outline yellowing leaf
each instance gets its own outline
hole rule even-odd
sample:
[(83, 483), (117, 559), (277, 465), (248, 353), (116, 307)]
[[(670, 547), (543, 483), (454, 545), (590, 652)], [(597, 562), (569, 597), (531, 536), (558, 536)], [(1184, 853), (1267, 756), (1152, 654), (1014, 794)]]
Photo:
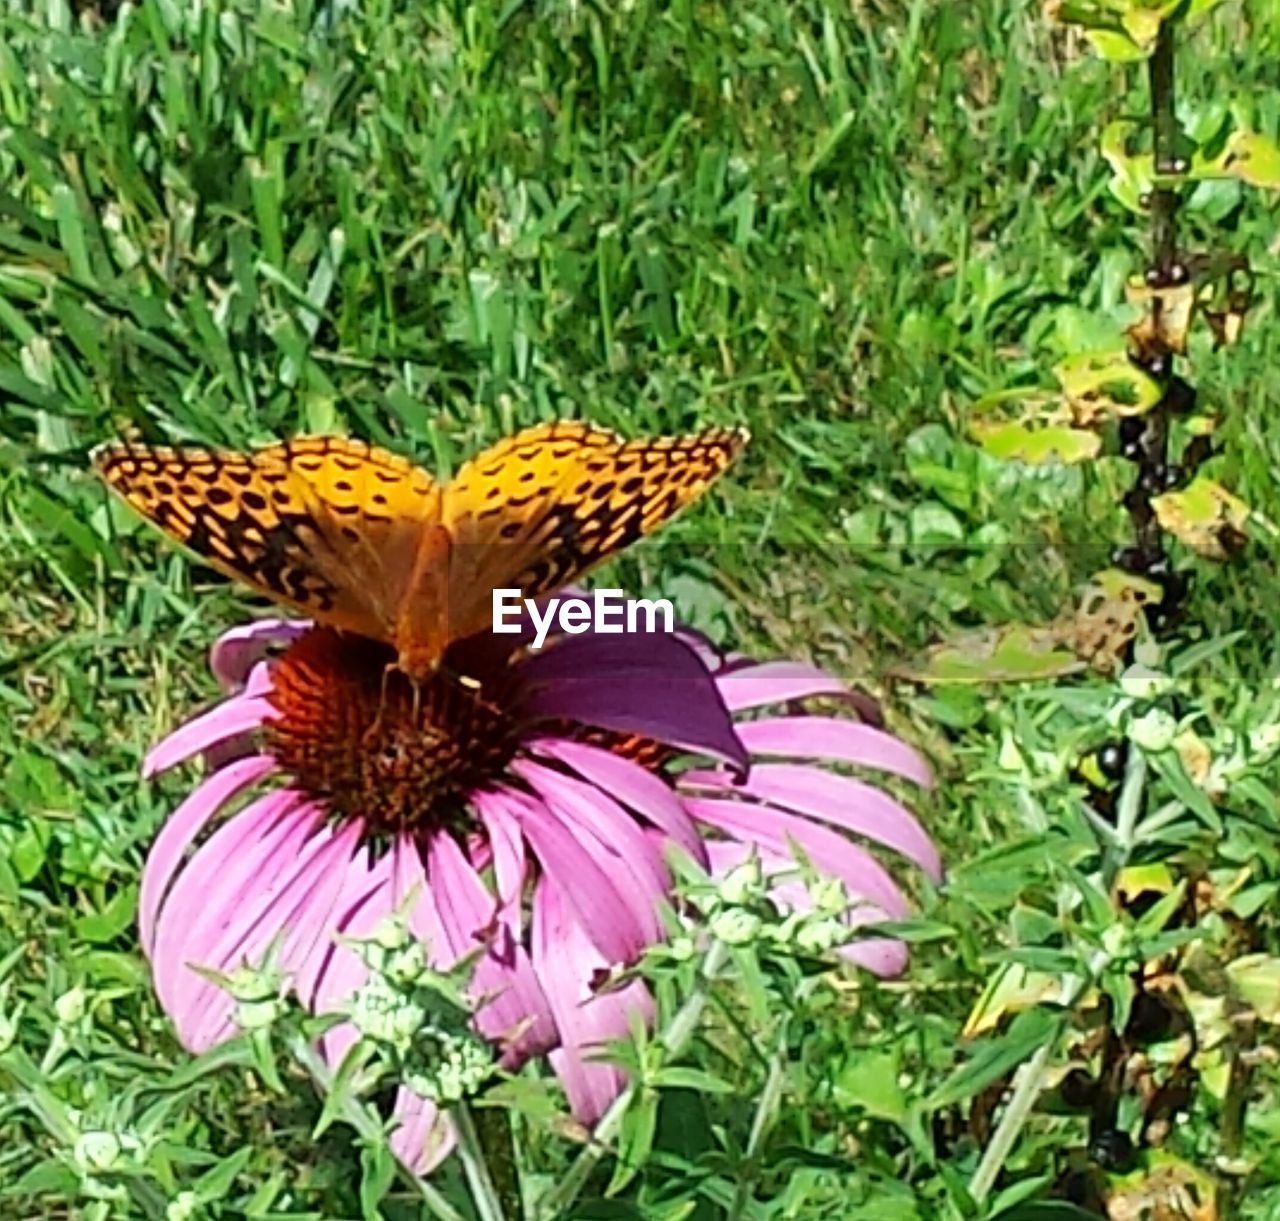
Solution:
[(1223, 560), (1237, 550), (1244, 540), (1244, 531), (1250, 516), (1250, 508), (1215, 481), (1199, 476), (1183, 490), (1166, 493), (1152, 499), (1151, 503), (1161, 527), (1181, 541), (1209, 558)]
[(1253, 186), (1272, 189), (1280, 188), (1280, 149), (1272, 140), (1258, 133), (1238, 130), (1231, 137), (1219, 164), (1224, 172)]
[(1126, 34), (1115, 30), (1092, 29), (1086, 30), (1084, 36), (1099, 56), (1108, 61), (1119, 63), (1132, 62), (1148, 58), (1151, 49), (1139, 45)]
[(1126, 149), (1126, 136), (1137, 126), (1130, 120), (1114, 120), (1104, 128), (1100, 142), (1100, 151), (1113, 172), (1108, 186), (1114, 196), (1131, 212), (1143, 213), (1141, 199), (1153, 189), (1155, 176), (1153, 156), (1149, 153), (1131, 154)]
[(929, 684), (974, 684), (1019, 681), (1056, 677), (1075, 672), (1084, 668), (1071, 651), (1057, 647), (1051, 631), (1012, 625), (999, 630), (969, 633), (929, 650), (922, 669), (903, 672), (905, 677)]
[(987, 452), (1000, 459), (1021, 461), (1033, 465), (1041, 465), (1053, 462), (1069, 465), (1087, 461), (1097, 456), (1101, 448), (1101, 438), (1096, 433), (1059, 424), (1038, 426), (1028, 422), (1003, 422), (975, 421), (970, 423), (970, 432), (976, 442)]
[(1280, 1024), (1280, 959), (1263, 954), (1254, 954), (1241, 957), (1227, 964), (1226, 970), (1236, 992), (1254, 1011), (1261, 1020), (1271, 1024)]
[(1078, 354), (1060, 363), (1053, 371), (1062, 386), (1075, 425), (1089, 427), (1100, 419), (1144, 414), (1161, 398), (1161, 385), (1129, 359), (1126, 348)]
[[(1181, 284), (1154, 288), (1146, 284), (1139, 276), (1130, 280), (1126, 286), (1126, 296), (1129, 303), (1148, 306), (1147, 311), (1139, 321), (1128, 328), (1127, 333), (1140, 350), (1164, 348), (1179, 353), (1185, 352), (1187, 336), (1196, 302), (1196, 288), (1190, 280)], [(1157, 303), (1158, 309), (1150, 308)]]
[(1053, 975), (1029, 970), (1020, 964), (1014, 963), (1000, 971), (987, 986), (968, 1017), (962, 1031), (962, 1038), (973, 1038), (994, 1030), (1006, 1014), (1014, 1013), (1043, 1002), (1060, 999), (1062, 989), (1061, 981)]
[(1142, 865), (1130, 866), (1120, 871), (1116, 879), (1115, 886), (1117, 893), (1127, 904), (1146, 894), (1164, 896), (1174, 889), (1175, 883), (1171, 870), (1164, 863), (1148, 863)]

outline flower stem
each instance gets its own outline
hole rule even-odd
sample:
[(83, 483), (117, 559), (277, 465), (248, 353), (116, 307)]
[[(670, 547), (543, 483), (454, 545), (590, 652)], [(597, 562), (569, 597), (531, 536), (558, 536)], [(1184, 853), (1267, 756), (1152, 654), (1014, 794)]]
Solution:
[[(636, 1092), (633, 1084), (627, 1086), (597, 1123), (589, 1144), (561, 1179), (545, 1196), (539, 1208), (539, 1215), (548, 1219), (562, 1215), (575, 1201), (592, 1172), (607, 1153)], [(711, 984), (723, 968), (729, 957), (728, 947), (719, 940), (713, 940), (691, 994), (659, 1037), (664, 1050), (671, 1056), (680, 1054), (688, 1043), (705, 1007)]]
[(506, 1221), (506, 1214), (493, 1181), (485, 1155), (485, 1151), (469, 1109), (465, 1104), (460, 1103), (449, 1109), (449, 1116), (454, 1125), (457, 1137), (457, 1151), (472, 1193), (472, 1198), (480, 1221)]
[(494, 1106), (475, 1109), (473, 1123), (502, 1208), (506, 1215), (517, 1218), (523, 1217), (523, 1210), (511, 1112), (505, 1108)]
[[(465, 1217), (452, 1206), (442, 1194), (397, 1159), (396, 1164), (399, 1177), (420, 1196), (431, 1215), (441, 1221), (466, 1221)], [(305, 1068), (323, 1095), (329, 1096), (333, 1083), (333, 1074), (312, 1045), (298, 1034), (289, 1038), (288, 1047), (295, 1060)], [(382, 1126), (368, 1108), (349, 1098), (343, 1101), (341, 1111), (343, 1118), (363, 1138), (373, 1143), (384, 1143), (386, 1138)]]

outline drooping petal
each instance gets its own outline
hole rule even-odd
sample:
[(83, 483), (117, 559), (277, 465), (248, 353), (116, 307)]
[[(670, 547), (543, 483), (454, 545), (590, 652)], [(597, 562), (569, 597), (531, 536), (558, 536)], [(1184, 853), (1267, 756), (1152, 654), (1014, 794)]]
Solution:
[(817, 758), (850, 763), (889, 772), (931, 789), (933, 782), (931, 771), (919, 754), (893, 735), (868, 725), (833, 717), (803, 715), (764, 718), (738, 724), (738, 733), (748, 751), (754, 755), (790, 756), (796, 758)]
[(845, 683), (820, 668), (805, 663), (786, 661), (770, 661), (728, 670), (718, 676), (717, 683), (725, 703), (733, 713), (756, 707), (821, 696), (850, 697), (852, 693)]
[(523, 897), (528, 868), (525, 840), (511, 806), (512, 795), (505, 787), (498, 786), (490, 790), (478, 792), (472, 795), (472, 806), (485, 828), (491, 848), (497, 893), (499, 919), (508, 926), (513, 936), (520, 936), (523, 929)]
[[(275, 938), (282, 941), (287, 930), (283, 921), (273, 922), (264, 930), (257, 920), (258, 913), (280, 893), (289, 894), (296, 879), (312, 862), (315, 846), (325, 842), (314, 834), (319, 825), (317, 808), (296, 797), (273, 821), (262, 825), (260, 836), (246, 847), (257, 859), (248, 863), (237, 854), (217, 864), (223, 848), (215, 836), (197, 853), (176, 880), (158, 918), (157, 960), (174, 955), (170, 938), (181, 937), (181, 959), (162, 998), (173, 1011), (186, 1014), (185, 1029), (194, 1036), (201, 1030), (199, 997), (215, 986), (191, 968), (198, 966), (229, 972), (243, 965), (257, 966), (266, 957), (265, 950)], [(179, 925), (184, 926), (180, 935), (172, 932)]]
[[(364, 961), (346, 941), (359, 941), (369, 937), (379, 923), (397, 910), (394, 887), (395, 862), (394, 849), (363, 870), (355, 861), (335, 911), (335, 918), (329, 947), (314, 968), (314, 982), (311, 969), (301, 972), (297, 984), (299, 995), (315, 1013), (323, 1015), (340, 1011), (355, 991), (364, 985), (369, 973)], [(326, 1063), (337, 1066), (359, 1036), (352, 1022), (345, 1022), (329, 1029), (320, 1039), (320, 1047)]]
[(899, 803), (872, 785), (811, 766), (775, 763), (754, 765), (744, 783), (732, 787), (727, 776), (709, 771), (689, 772), (681, 779), (691, 787), (702, 786), (744, 794), (831, 823), (885, 845), (905, 855), (936, 880), (942, 875), (939, 853), (915, 817)]
[(152, 966), (157, 994), (172, 1019), (185, 1046), (196, 1048), (193, 1037), (209, 1005), (229, 1013), (234, 1003), (227, 993), (191, 970), (191, 964), (209, 966), (201, 951), (210, 939), (210, 929), (220, 936), (226, 921), (233, 919), (236, 907), (264, 874), (270, 877), (294, 858), (315, 822), (315, 809), (297, 794), (286, 790), (261, 797), (223, 824), (178, 873), (162, 903), (156, 921)]
[[(317, 940), (327, 932), (341, 890), (342, 875), (358, 845), (359, 827), (353, 823), (316, 825), (301, 850), (270, 881), (269, 889), (257, 889), (250, 900), (225, 921), (225, 931), (219, 939), (189, 943), (188, 953), (213, 969), (229, 972), (244, 964), (256, 965), (274, 951), (274, 965), (291, 985), (311, 955), (318, 951)], [(218, 1041), (218, 1028), (210, 1017), (195, 1024), (193, 1039), (198, 1046), (210, 1046)], [(184, 996), (180, 993), (179, 1005), (189, 1004), (192, 990)]]
[(276, 761), (265, 754), (238, 760), (203, 780), (167, 819), (154, 841), (143, 868), (138, 901), (139, 932), (142, 948), (148, 955), (154, 951), (155, 916), (169, 883), (188, 848), (206, 824), (230, 799), (274, 770)]
[(392, 864), (389, 853), (372, 862), (364, 851), (351, 860), (342, 874), (342, 889), (334, 905), (330, 927), (317, 949), (299, 969), (295, 982), (296, 993), (303, 1004), (316, 1014), (333, 1011), (335, 1002), (349, 995), (364, 979), (367, 971), (359, 957), (339, 942), (338, 937), (355, 938), (370, 931), (393, 908), (389, 899)]
[[(637, 910), (653, 912), (658, 898), (668, 889), (669, 875), (661, 854), (643, 834), (639, 825), (626, 810), (601, 788), (529, 760), (516, 760), (510, 766), (511, 772), (527, 783), (571, 829), (592, 835), (604, 854), (603, 860), (620, 876), (620, 889), (624, 878), (642, 899)], [(661, 931), (655, 917), (651, 934), (656, 938)]]
[(647, 946), (644, 925), (617, 890), (616, 880), (594, 854), (557, 819), (543, 802), (531, 798), (513, 803), (512, 809), (545, 874), (562, 889), (577, 921), (588, 933), (604, 959), (611, 963), (631, 961)]
[(428, 875), (430, 890), (453, 961), (486, 946), (476, 962), (469, 989), (474, 999), (488, 998), (474, 1017), (479, 1030), (503, 1049), (503, 1061), (510, 1066), (553, 1045), (556, 1037), (550, 1008), (524, 948), (516, 943), (507, 928), (494, 922), (495, 900), (450, 834), (434, 834), (428, 847)]
[(531, 656), (521, 664), (522, 712), (531, 719), (564, 719), (617, 732), (640, 734), (682, 749), (710, 755), (743, 770), (748, 762), (716, 683), (694, 651), (674, 635), (616, 636), (593, 635), (564, 639)]
[(875, 903), (892, 918), (900, 918), (906, 914), (906, 900), (892, 876), (868, 851), (848, 838), (808, 819), (779, 808), (750, 802), (711, 798), (688, 798), (686, 804), (693, 816), (735, 837), (759, 844), (778, 854), (790, 856), (793, 851), (788, 841), (793, 841), (807, 856), (815, 869), (843, 880), (851, 895), (864, 897)]
[(266, 698), (244, 694), (228, 698), (187, 722), (160, 741), (146, 756), (142, 769), (143, 778), (149, 778), (217, 744), (259, 728), (276, 714)]
[(641, 981), (634, 980), (621, 987), (592, 995), (591, 981), (597, 972), (608, 967), (576, 920), (559, 887), (544, 876), (535, 887), (532, 922), (534, 963), (554, 1010), (561, 1037), (560, 1047), (548, 1057), (564, 1086), (573, 1114), (581, 1123), (594, 1124), (626, 1083), (622, 1069), (598, 1058), (608, 1041), (626, 1037), (632, 1017), (647, 1024), (652, 1018), (652, 1000)]
[(276, 647), (290, 643), (311, 628), (310, 621), (265, 619), (237, 626), (222, 634), (210, 649), (210, 668), (215, 678), (225, 691), (232, 692), (242, 688), (250, 671)]
[(532, 753), (549, 756), (567, 764), (580, 776), (614, 797), (664, 832), (683, 847), (698, 861), (704, 857), (702, 840), (670, 785), (654, 773), (611, 752), (589, 744), (556, 738), (540, 738), (527, 743)]
[(399, 1124), (392, 1133), (389, 1142), (392, 1152), (404, 1165), (420, 1176), (427, 1175), (443, 1161), (455, 1144), (455, 1133), (447, 1115), (442, 1114), (436, 1104), (422, 1098), (403, 1086), (397, 1090), (393, 1113)]
[(615, 905), (624, 906), (644, 946), (660, 939), (662, 929), (657, 907), (668, 886), (668, 875), (662, 855), (620, 806), (597, 789), (527, 761), (513, 763), (512, 768), (543, 800), (549, 813), (570, 833), (610, 880)]

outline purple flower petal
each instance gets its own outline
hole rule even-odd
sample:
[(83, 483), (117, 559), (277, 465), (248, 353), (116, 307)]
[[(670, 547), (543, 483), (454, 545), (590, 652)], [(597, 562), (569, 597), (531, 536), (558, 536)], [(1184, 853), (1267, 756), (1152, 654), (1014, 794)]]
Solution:
[(399, 1087), (392, 1113), (399, 1123), (391, 1135), (389, 1143), (394, 1155), (413, 1172), (421, 1176), (427, 1175), (441, 1163), (455, 1145), (455, 1134), (451, 1123), (435, 1104), (420, 1097), (404, 1087)]
[(535, 719), (565, 719), (618, 732), (641, 734), (682, 749), (708, 754), (745, 771), (747, 760), (717, 685), (691, 647), (672, 635), (596, 636), (571, 637), (530, 657), (521, 666), (524, 714)]
[(523, 896), (528, 867), (524, 838), (511, 805), (511, 791), (502, 788), (472, 794), (472, 805), (486, 829), (492, 852), (500, 920), (507, 925), (513, 936), (520, 936), (523, 929)]
[(200, 987), (206, 1004), (223, 1007), (229, 1013), (233, 1003), (227, 993), (190, 970), (191, 962), (209, 966), (199, 954), (191, 952), (193, 945), (207, 941), (210, 920), (216, 929), (261, 860), (267, 870), (279, 870), (315, 818), (312, 811), (295, 793), (284, 791), (263, 796), (223, 824), (191, 858), (177, 876), (164, 899), (156, 921), (154, 946), (151, 957), (157, 995), (172, 1019), (185, 1046), (194, 1047), (191, 1037), (203, 1014), (202, 1006), (189, 1007), (181, 1003), (191, 987)]
[(514, 943), (506, 927), (492, 925), (496, 901), (453, 839), (446, 832), (433, 836), (428, 849), (428, 874), (433, 898), (453, 960), (470, 953), (488, 940), (486, 952), (477, 960), (469, 989), (474, 998), (490, 997), (474, 1017), (478, 1030), (503, 1048), (503, 1060), (510, 1066), (555, 1044), (556, 1033), (549, 1006), (524, 949)]
[(874, 902), (892, 918), (902, 918), (907, 910), (905, 898), (892, 876), (869, 852), (846, 837), (808, 819), (777, 808), (748, 802), (709, 798), (686, 798), (686, 806), (693, 816), (737, 838), (758, 844), (776, 853), (792, 856), (791, 840), (804, 852), (815, 869), (841, 879), (852, 896), (862, 896)]
[(613, 877), (590, 850), (580, 842), (542, 802), (529, 799), (512, 805), (522, 829), (544, 871), (564, 892), (578, 922), (589, 934), (605, 960), (611, 963), (633, 961), (647, 944), (642, 923), (617, 891), (617, 885)]
[(149, 778), (221, 742), (256, 729), (276, 714), (266, 698), (242, 695), (228, 698), (176, 729), (158, 743), (146, 756), (142, 769), (143, 778)]
[(808, 765), (792, 764), (755, 764), (744, 784), (732, 787), (720, 773), (702, 771), (686, 773), (682, 779), (689, 785), (701, 784), (748, 795), (836, 825), (883, 844), (907, 856), (937, 881), (941, 876), (941, 862), (936, 848), (917, 820), (902, 805), (872, 785)]
[(266, 619), (241, 625), (223, 633), (213, 645), (210, 652), (210, 670), (223, 689), (229, 692), (241, 689), (251, 670), (276, 646), (291, 643), (312, 627), (309, 621)]
[(138, 904), (139, 931), (142, 948), (149, 956), (154, 950), (156, 914), (171, 879), (189, 846), (207, 823), (230, 799), (274, 770), (276, 765), (272, 757), (260, 755), (236, 761), (202, 781), (168, 818), (158, 834), (147, 857), (142, 874)]
[(392, 908), (389, 899), (392, 863), (389, 855), (370, 865), (366, 854), (361, 853), (351, 860), (341, 874), (342, 887), (334, 906), (328, 935), (300, 967), (294, 982), (295, 991), (302, 1004), (316, 1014), (331, 1011), (335, 1002), (350, 994), (362, 981), (366, 972), (358, 957), (338, 941), (338, 937), (357, 937), (359, 927), (369, 931)]
[[(179, 923), (190, 925), (181, 936), (181, 965), (174, 969), (166, 1003), (179, 1027), (193, 1034), (201, 1031), (199, 996), (212, 985), (190, 967), (199, 966), (230, 972), (242, 965), (258, 966), (270, 942), (287, 932), (285, 918), (291, 909), (295, 884), (304, 887), (318, 879), (316, 858), (331, 841), (329, 829), (317, 824), (317, 808), (301, 800), (265, 829), (256, 845), (249, 846), (257, 861), (232, 860), (216, 870), (197, 853), (174, 885), (158, 922), (156, 962), (167, 956), (166, 935)], [(204, 848), (213, 848), (215, 836)]]
[[(191, 943), (187, 952), (216, 969), (229, 972), (243, 964), (258, 965), (275, 945), (274, 964), (291, 984), (312, 955), (325, 951), (320, 941), (330, 929), (332, 915), (342, 889), (342, 877), (358, 844), (360, 829), (356, 823), (317, 826), (300, 853), (275, 878), (270, 892), (258, 892), (227, 922), (225, 935), (206, 947)], [(193, 1039), (197, 1045), (212, 1046), (216, 1029), (207, 1018), (194, 1027)]]
[(931, 771), (919, 754), (893, 735), (874, 727), (833, 717), (803, 715), (764, 718), (738, 724), (737, 731), (744, 745), (752, 755), (783, 755), (798, 758), (818, 758), (847, 762), (896, 774), (931, 789), (933, 783)]
[(901, 975), (908, 963), (908, 947), (900, 940), (868, 935), (836, 950), (837, 954), (848, 961), (869, 971), (882, 978), (891, 978)]
[(659, 777), (641, 766), (599, 747), (557, 738), (540, 738), (527, 743), (530, 751), (557, 759), (571, 767), (579, 776), (609, 793), (663, 831), (699, 861), (704, 859), (702, 840), (671, 787)]
[(616, 900), (626, 905), (646, 945), (661, 938), (662, 926), (658, 914), (658, 902), (668, 889), (669, 877), (663, 860), (627, 813), (601, 790), (530, 761), (515, 760), (510, 770), (526, 782), (543, 800), (550, 811), (609, 876)]
[(784, 661), (774, 661), (745, 666), (722, 673), (717, 680), (722, 697), (730, 711), (737, 712), (760, 706), (820, 696), (851, 697), (852, 693), (844, 682), (817, 667), (803, 663)]
[(597, 1058), (609, 1040), (626, 1037), (632, 1017), (646, 1024), (653, 1018), (652, 998), (639, 980), (594, 996), (590, 983), (597, 972), (608, 967), (582, 928), (572, 917), (572, 908), (559, 889), (545, 876), (534, 890), (532, 929), (534, 963), (552, 1004), (561, 1035), (561, 1046), (548, 1057), (564, 1086), (574, 1116), (582, 1123), (594, 1124), (623, 1087), (627, 1078), (620, 1068)]

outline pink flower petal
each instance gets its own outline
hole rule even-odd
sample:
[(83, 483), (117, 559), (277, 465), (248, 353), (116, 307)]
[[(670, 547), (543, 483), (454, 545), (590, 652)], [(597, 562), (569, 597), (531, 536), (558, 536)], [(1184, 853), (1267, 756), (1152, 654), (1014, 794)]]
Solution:
[(524, 949), (514, 942), (506, 928), (491, 926), (496, 902), (451, 836), (441, 832), (432, 837), (428, 850), (428, 873), (432, 895), (453, 960), (477, 950), (485, 937), (490, 938), (486, 952), (477, 960), (469, 989), (474, 999), (490, 997), (475, 1016), (477, 1028), (502, 1048), (504, 1062), (512, 1066), (530, 1055), (547, 1050), (555, 1041), (556, 1033), (549, 1006)]
[(800, 758), (819, 758), (851, 763), (890, 772), (929, 788), (934, 784), (931, 771), (920, 755), (896, 737), (882, 730), (863, 724), (831, 717), (805, 715), (772, 717), (737, 724), (738, 734), (751, 755), (782, 755)]
[(158, 743), (146, 756), (142, 770), (143, 778), (149, 778), (221, 742), (256, 729), (276, 714), (265, 698), (243, 695), (230, 697), (176, 729)]
[(302, 1004), (313, 1012), (321, 1014), (333, 1010), (335, 1000), (347, 997), (363, 980), (367, 972), (357, 956), (339, 943), (338, 937), (355, 937), (359, 928), (371, 929), (391, 908), (388, 897), (391, 880), (391, 859), (386, 855), (371, 865), (366, 854), (358, 854), (343, 873), (341, 893), (335, 903), (328, 942), (300, 968), (295, 983), (295, 989)]
[[(258, 966), (275, 946), (274, 964), (292, 985), (299, 969), (313, 953), (324, 951), (317, 943), (327, 929), (341, 890), (342, 877), (357, 844), (360, 828), (354, 823), (318, 826), (300, 852), (272, 880), (270, 890), (260, 890), (226, 922), (223, 936), (205, 946), (191, 945), (188, 952), (210, 967), (229, 973), (245, 964)], [(193, 1026), (193, 1042), (210, 1047), (216, 1031), (209, 1018)], [(189, 1004), (189, 995), (178, 1000), (178, 1005)]]
[(618, 893), (614, 877), (542, 802), (530, 799), (512, 805), (522, 829), (546, 875), (561, 887), (580, 925), (586, 929), (605, 960), (611, 963), (631, 961), (647, 946), (643, 927)]
[(564, 1086), (574, 1116), (582, 1123), (594, 1124), (625, 1085), (626, 1077), (620, 1068), (599, 1058), (609, 1040), (626, 1038), (632, 1017), (648, 1025), (653, 1017), (652, 999), (638, 979), (616, 989), (593, 996), (590, 982), (598, 971), (608, 968), (581, 927), (572, 919), (572, 907), (548, 878), (542, 878), (535, 890), (533, 906), (533, 951), (535, 966), (552, 1003), (561, 1035), (561, 1046), (548, 1057)]
[(266, 619), (237, 626), (222, 634), (210, 649), (210, 670), (223, 689), (229, 692), (241, 689), (252, 668), (266, 657), (276, 646), (290, 644), (313, 626), (307, 621)]
[[(184, 1041), (200, 1015), (180, 1005), (185, 986), (205, 983), (189, 969), (189, 963), (206, 961), (193, 948), (203, 946), (209, 938), (209, 921), (217, 927), (247, 881), (251, 883), (256, 869), (278, 870), (314, 820), (314, 812), (296, 793), (286, 791), (267, 794), (224, 823), (190, 859), (173, 882), (157, 915), (152, 963), (157, 993)], [(225, 995), (211, 983), (206, 987)]]
[(663, 859), (624, 810), (598, 789), (532, 762), (516, 760), (510, 768), (541, 797), (550, 813), (578, 842), (610, 878), (616, 902), (625, 905), (645, 944), (652, 944), (663, 935), (657, 905), (668, 889), (669, 879)]
[(905, 898), (889, 872), (868, 852), (847, 837), (809, 820), (780, 809), (748, 802), (707, 798), (688, 798), (685, 805), (693, 816), (737, 838), (756, 843), (776, 853), (792, 856), (791, 840), (806, 854), (814, 869), (842, 879), (851, 896), (869, 898), (894, 919), (904, 917), (907, 909)]
[[(669, 874), (661, 854), (643, 834), (640, 824), (602, 788), (571, 775), (528, 760), (515, 759), (510, 766), (510, 771), (528, 784), (571, 829), (591, 834), (606, 855), (605, 859), (632, 879), (636, 890), (643, 893), (648, 901), (645, 906), (651, 911), (669, 888)], [(660, 927), (655, 918), (653, 929), (654, 938), (660, 936)]]
[(420, 1097), (403, 1086), (397, 1092), (393, 1113), (399, 1124), (392, 1133), (389, 1142), (392, 1152), (404, 1165), (420, 1176), (428, 1175), (443, 1161), (455, 1144), (455, 1134), (451, 1123), (435, 1104)]
[(850, 697), (851, 693), (845, 683), (819, 668), (805, 663), (785, 661), (773, 661), (746, 666), (725, 672), (718, 676), (717, 683), (726, 705), (733, 713), (756, 707), (818, 696)]
[(171, 879), (189, 846), (207, 823), (230, 799), (274, 770), (276, 762), (265, 754), (239, 760), (202, 781), (168, 818), (158, 834), (147, 857), (142, 874), (138, 904), (140, 940), (144, 951), (150, 956), (154, 949), (156, 913)]
[(686, 849), (697, 860), (703, 860), (703, 841), (670, 785), (658, 776), (641, 766), (599, 747), (557, 738), (540, 738), (527, 744), (533, 752), (555, 758), (568, 765), (583, 778), (606, 792), (647, 819)]
[(898, 851), (920, 866), (936, 881), (942, 874), (938, 851), (917, 820), (905, 807), (874, 786), (809, 765), (789, 764), (755, 764), (744, 784), (733, 787), (725, 776), (710, 771), (689, 772), (682, 778), (689, 786), (706, 785), (751, 796), (842, 827)]
[(502, 787), (472, 794), (471, 803), (486, 830), (491, 848), (499, 909), (499, 918), (515, 937), (520, 937), (523, 927), (523, 897), (528, 868), (524, 837), (512, 808), (510, 792)]

